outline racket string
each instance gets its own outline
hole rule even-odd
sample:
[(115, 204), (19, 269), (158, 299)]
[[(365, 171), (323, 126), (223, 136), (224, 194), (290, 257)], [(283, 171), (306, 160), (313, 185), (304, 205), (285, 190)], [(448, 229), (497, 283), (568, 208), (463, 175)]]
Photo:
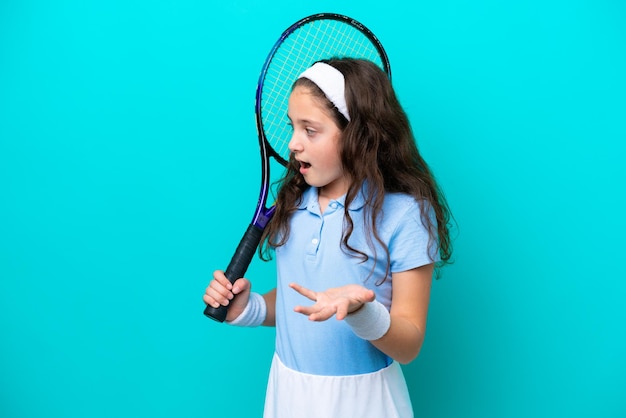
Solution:
[(288, 122), (287, 113), (288, 98), (292, 86), (296, 79), (304, 70), (317, 61), (334, 57), (347, 57), (367, 59), (385, 69), (382, 57), (376, 45), (370, 38), (358, 29), (347, 22), (335, 20), (323, 19), (310, 22), (297, 29), (287, 36), (276, 50), (267, 68), (262, 86), (261, 109), (261, 116), (264, 133), (269, 144), (279, 156), (288, 161), (289, 153), (288, 146), (291, 136), (291, 128)]

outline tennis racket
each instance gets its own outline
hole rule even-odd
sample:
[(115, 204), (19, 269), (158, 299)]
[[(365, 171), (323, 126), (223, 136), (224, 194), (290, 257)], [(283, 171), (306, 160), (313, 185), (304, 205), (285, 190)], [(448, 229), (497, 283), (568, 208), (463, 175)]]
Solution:
[[(286, 168), (289, 157), (288, 144), (292, 134), (286, 117), (289, 95), (293, 84), (301, 73), (317, 61), (334, 57), (346, 57), (367, 59), (378, 65), (391, 77), (390, 68), (387, 56), (381, 44), (372, 32), (356, 20), (342, 15), (330, 13), (322, 13), (306, 17), (295, 23), (284, 31), (270, 52), (262, 68), (257, 87), (255, 111), (261, 158), (261, 188), (257, 206), (252, 220), (240, 242), (225, 272), (226, 276), (231, 283), (244, 276), (260, 242), (263, 231), (274, 213), (274, 206), (267, 207), (267, 201), (270, 188), (270, 157)], [(227, 305), (216, 308), (207, 305), (204, 314), (220, 323), (226, 319)]]

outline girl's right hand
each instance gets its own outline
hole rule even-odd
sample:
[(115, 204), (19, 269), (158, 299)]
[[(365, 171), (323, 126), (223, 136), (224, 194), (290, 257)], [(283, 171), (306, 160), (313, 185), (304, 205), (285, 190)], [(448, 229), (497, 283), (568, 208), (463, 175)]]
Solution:
[(217, 308), (221, 305), (229, 307), (228, 312), (225, 321), (229, 322), (237, 318), (243, 311), (247, 305), (251, 289), (250, 280), (243, 278), (237, 279), (232, 285), (221, 270), (216, 270), (213, 274), (213, 279), (207, 288), (203, 297), (204, 302), (212, 307)]

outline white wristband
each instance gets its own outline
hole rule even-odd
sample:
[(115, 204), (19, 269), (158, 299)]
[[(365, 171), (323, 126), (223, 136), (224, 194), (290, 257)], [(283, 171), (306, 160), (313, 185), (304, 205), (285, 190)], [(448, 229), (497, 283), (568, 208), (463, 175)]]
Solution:
[(266, 317), (267, 309), (265, 299), (259, 294), (254, 292), (250, 292), (248, 303), (242, 313), (232, 321), (226, 321), (230, 325), (245, 327), (256, 327), (262, 324)]
[(346, 323), (350, 326), (355, 334), (361, 338), (367, 340), (376, 340), (384, 336), (390, 328), (390, 315), (385, 306), (381, 302), (375, 301), (364, 304), (360, 309), (353, 313), (348, 315), (345, 319)]

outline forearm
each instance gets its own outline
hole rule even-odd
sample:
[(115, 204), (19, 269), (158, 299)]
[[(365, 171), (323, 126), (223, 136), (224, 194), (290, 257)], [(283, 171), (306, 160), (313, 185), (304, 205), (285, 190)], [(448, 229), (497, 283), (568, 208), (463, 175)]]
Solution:
[(398, 316), (392, 316), (389, 330), (384, 336), (376, 340), (370, 341), (374, 346), (395, 360), (403, 364), (409, 363), (417, 357), (424, 341), (424, 332), (408, 319)]
[(265, 301), (266, 305), (266, 317), (262, 325), (267, 326), (275, 326), (275, 317), (276, 293), (276, 289), (272, 289), (272, 290), (262, 295)]
[(392, 304), (389, 316), (390, 320), (389, 327), (386, 333), (378, 339), (368, 338), (374, 346), (397, 361), (404, 364), (409, 363), (417, 357), (424, 341), (433, 270), (434, 265), (430, 264), (409, 271), (394, 273), (393, 278), (394, 283), (393, 287)]

